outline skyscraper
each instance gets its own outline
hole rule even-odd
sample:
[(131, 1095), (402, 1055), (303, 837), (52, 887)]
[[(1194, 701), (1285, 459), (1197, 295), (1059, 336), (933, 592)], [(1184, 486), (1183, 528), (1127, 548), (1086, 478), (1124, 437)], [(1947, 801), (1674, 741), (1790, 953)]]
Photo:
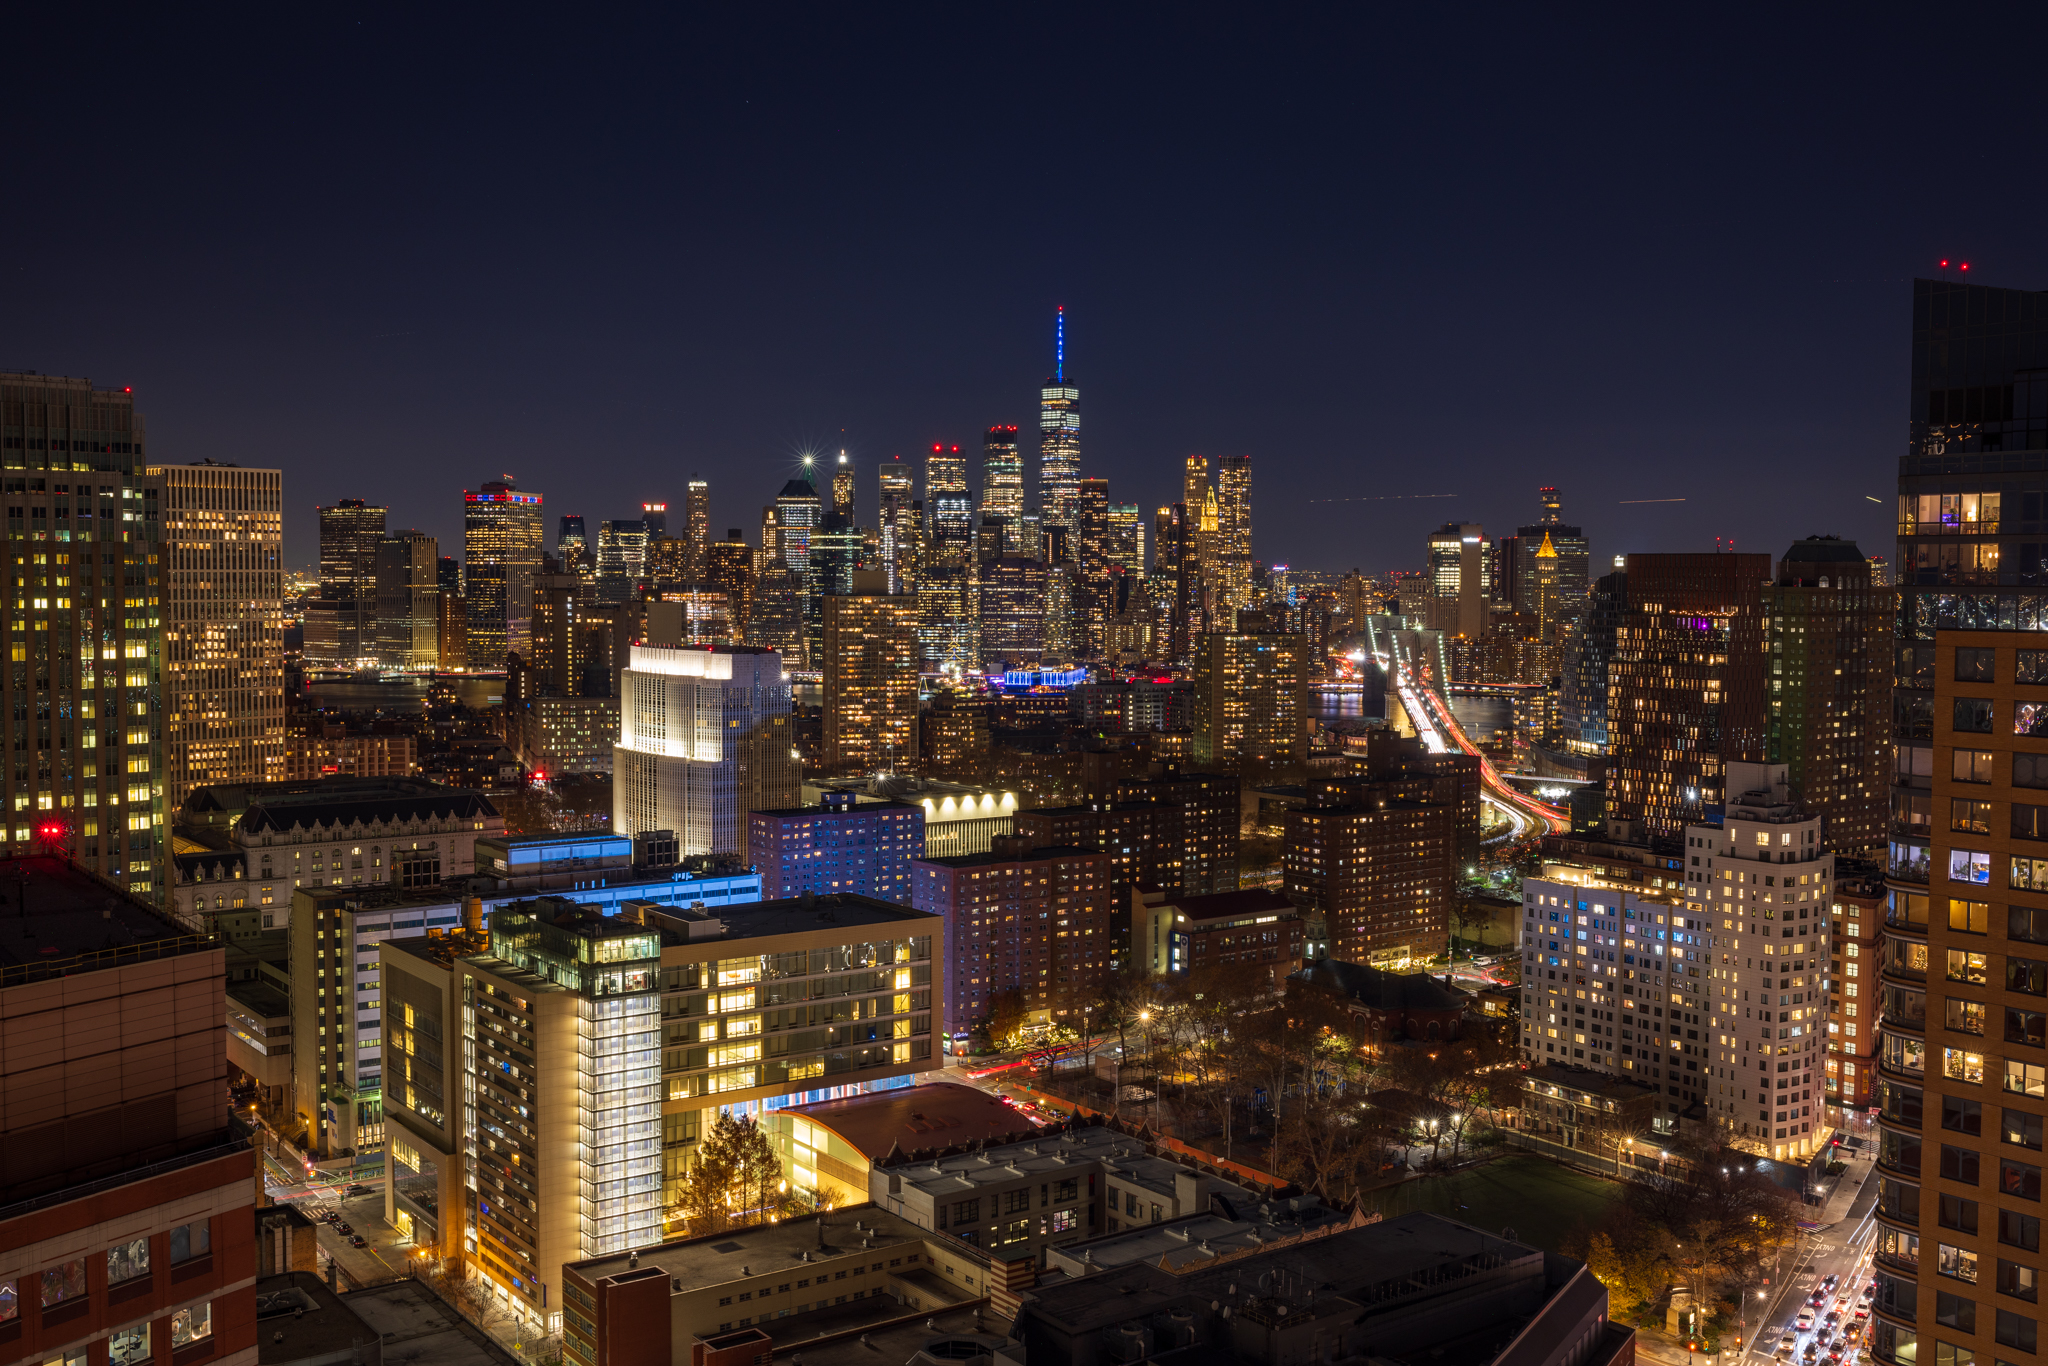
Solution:
[[(1005, 554), (986, 557), (979, 563), (977, 589), (981, 663), (986, 667), (1027, 668), (1038, 664), (1044, 655), (1047, 581), (1047, 564), (1035, 557)], [(992, 539), (1001, 537), (1004, 529), (997, 525)]]
[(830, 774), (908, 771), (918, 756), (919, 660), (916, 601), (913, 597), (890, 593), (882, 571), (855, 571), (849, 591), (827, 594), (823, 601), (823, 763)]
[(1601, 577), (1595, 585), (1586, 611), (1569, 636), (1562, 679), (1561, 722), (1568, 746), (1584, 753), (1605, 754), (1608, 746), (1608, 692), (1610, 665), (1628, 604), (1628, 588), (1626, 572), (1617, 571)]
[(888, 577), (889, 592), (913, 592), (915, 567), (921, 555), (920, 504), (915, 500), (913, 468), (905, 462), (887, 462), (878, 466), (879, 550), (882, 569)]
[(696, 587), (706, 572), (706, 558), (710, 542), (708, 481), (693, 474), (687, 482), (683, 511), (682, 533), (689, 546), (687, 569), (691, 585)]
[(856, 522), (855, 510), (856, 494), (855, 482), (856, 474), (847, 452), (842, 449), (838, 454), (832, 485), (832, 511), (844, 518), (850, 524)]
[(386, 509), (358, 499), (342, 499), (330, 507), (319, 507), (321, 578), (319, 597), (307, 611), (305, 653), (309, 663), (346, 664), (371, 651), (374, 628), (376, 545), (384, 533)]
[[(1518, 527), (1515, 536), (1499, 538), (1496, 547), (1492, 596), (1508, 603), (1517, 611), (1546, 622), (1545, 639), (1556, 639), (1584, 614), (1589, 583), (1590, 549), (1582, 528), (1562, 522), (1560, 491), (1551, 485), (1538, 489), (1542, 517), (1539, 522)], [(1539, 569), (1536, 556), (1545, 543), (1551, 546), (1553, 563), (1546, 568), (1551, 584), (1548, 612), (1539, 612), (1536, 603)]]
[(1195, 646), (1193, 759), (1197, 765), (1216, 770), (1242, 772), (1249, 766), (1279, 767), (1306, 761), (1310, 728), (1308, 638), (1298, 635), (1215, 632), (1200, 635)]
[(1448, 522), (1430, 536), (1428, 548), (1431, 597), (1428, 612), (1430, 628), (1477, 639), (1485, 631), (1490, 589), (1484, 528), (1479, 525)]
[(376, 654), (380, 662), (391, 669), (430, 670), (439, 667), (439, 560), (437, 539), (415, 529), (389, 533), (379, 543), (377, 562)]
[(1871, 584), (1868, 562), (1855, 544), (1831, 536), (1796, 541), (1779, 563), (1777, 580), (1765, 589), (1766, 636), (1770, 652), (1768, 759), (1784, 766), (1800, 805), (1820, 819), (1824, 848), (1861, 859), (1882, 846), (1890, 780), (1890, 670), (1888, 666), (1891, 595)]
[(607, 604), (622, 604), (640, 591), (648, 576), (648, 552), (651, 536), (645, 523), (638, 520), (607, 520), (600, 523), (597, 546), (597, 587), (599, 600)]
[(493, 480), (465, 494), (465, 594), (469, 664), (472, 669), (491, 670), (504, 669), (508, 652), (526, 652), (531, 623), (533, 577), (541, 568), (543, 532), (542, 497), (537, 494), (520, 492), (510, 480)]
[(1077, 481), (1071, 532), (1074, 549), (1075, 590), (1073, 610), (1080, 658), (1101, 659), (1106, 651), (1106, 630), (1108, 618), (1115, 606), (1115, 591), (1112, 583), (1110, 506), (1107, 480), (1096, 478)]
[(1105, 556), (1109, 572), (1133, 578), (1144, 575), (1146, 571), (1145, 529), (1140, 507), (1136, 504), (1120, 504), (1111, 502), (1107, 508), (1107, 535)]
[(1040, 417), (1041, 447), (1039, 505), (1043, 526), (1065, 529), (1071, 538), (1078, 538), (1077, 499), (1081, 475), (1079, 394), (1064, 372), (1064, 309), (1060, 307), (1056, 321), (1055, 372), (1042, 387)]
[(741, 528), (731, 528), (723, 541), (709, 544), (704, 577), (705, 588), (725, 594), (728, 616), (734, 640), (747, 643), (764, 643), (752, 640), (750, 633), (754, 614), (755, 580), (752, 549), (746, 543)]
[(1640, 840), (1677, 837), (1685, 824), (1723, 801), (1726, 765), (1733, 761), (1762, 762), (1766, 748), (1763, 589), (1772, 568), (1769, 556), (1757, 554), (1638, 554), (1628, 556), (1628, 605), (1609, 666), (1607, 816)]
[(161, 901), (166, 883), (162, 866), (164, 758), (162, 743), (161, 480), (145, 473), (143, 420), (127, 391), (95, 390), (88, 379), (0, 373), (0, 406), (11, 432), (0, 459), (6, 470), (13, 553), (0, 562), (0, 599), (12, 604), (8, 619), (18, 632), (6, 676), (13, 716), (6, 798), (15, 850), (26, 854), (41, 825), (60, 821), (69, 826), (77, 861), (145, 898)]
[(668, 505), (664, 502), (643, 502), (641, 522), (650, 540), (666, 537), (668, 533)]
[(660, 829), (675, 832), (682, 854), (741, 853), (746, 848), (745, 812), (796, 805), (800, 797), (790, 713), (791, 699), (780, 656), (773, 650), (744, 646), (666, 648), (634, 645), (621, 682), (622, 738), (614, 750), (614, 831), (631, 836)]
[(1035, 556), (1041, 552), (1035, 543), (1025, 544), (1023, 521), (1025, 506), (1022, 456), (1019, 451), (1016, 425), (990, 427), (985, 435), (983, 480), (982, 517), (1001, 519), (1006, 529), (1005, 553)]
[(824, 602), (828, 596), (853, 592), (854, 573), (862, 564), (862, 535), (860, 529), (848, 518), (835, 512), (826, 514), (818, 528), (812, 533), (805, 580), (806, 660), (811, 668), (821, 668), (824, 656)]
[(1216, 459), (1212, 483), (1217, 507), (1214, 551), (1222, 607), (1230, 612), (1253, 605), (1252, 564), (1251, 462), (1248, 456), (1225, 456)]
[(194, 787), (217, 783), (282, 780), (285, 731), (283, 640), (284, 622), (280, 471), (245, 469), (209, 461), (191, 465), (151, 465), (148, 474), (163, 481), (165, 782), (166, 809), (175, 809)]
[(776, 544), (772, 549), (800, 576), (807, 572), (809, 564), (810, 538), (822, 520), (824, 511), (820, 497), (810, 477), (810, 458), (806, 456), (804, 477), (788, 480), (777, 497), (774, 509)]

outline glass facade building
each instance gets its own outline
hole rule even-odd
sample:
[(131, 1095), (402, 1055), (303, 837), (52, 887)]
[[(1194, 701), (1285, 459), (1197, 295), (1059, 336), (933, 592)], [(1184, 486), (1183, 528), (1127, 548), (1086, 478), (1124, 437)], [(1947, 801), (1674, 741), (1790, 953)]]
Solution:
[(488, 481), (478, 490), (465, 492), (465, 564), (466, 648), (470, 668), (484, 670), (504, 669), (508, 653), (528, 652), (532, 612), (533, 580), (542, 567), (543, 520), (541, 495), (520, 492), (509, 481)]

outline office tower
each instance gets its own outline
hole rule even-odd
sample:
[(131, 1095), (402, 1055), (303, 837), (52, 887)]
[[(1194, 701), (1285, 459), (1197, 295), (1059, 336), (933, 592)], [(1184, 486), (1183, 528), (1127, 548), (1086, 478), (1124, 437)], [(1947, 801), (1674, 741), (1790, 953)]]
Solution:
[(461, 597), (463, 590), (461, 562), (458, 558), (450, 556), (440, 556), (437, 562), (436, 584), (444, 598), (450, 596)]
[(916, 587), (921, 670), (956, 674), (979, 667), (981, 630), (979, 588), (976, 570), (971, 561), (931, 564), (920, 574)]
[(379, 542), (376, 565), (376, 657), (385, 667), (408, 670), (429, 670), (439, 667), (439, 557), (437, 539), (415, 529), (389, 533)]
[(808, 643), (805, 625), (805, 595), (803, 577), (779, 557), (768, 562), (760, 573), (756, 586), (753, 612), (748, 635), (750, 643), (777, 651), (782, 657), (798, 666), (805, 666)]
[(166, 808), (175, 808), (192, 788), (218, 782), (274, 780), (281, 777), (285, 723), (282, 643), (284, 623), (281, 529), (281, 471), (244, 469), (208, 461), (190, 465), (150, 465), (147, 474), (163, 481), (165, 790)]
[(687, 482), (683, 512), (682, 538), (690, 545), (690, 579), (693, 584), (705, 574), (709, 547), (711, 543), (709, 532), (709, 502), (708, 481), (693, 474)]
[(96, 391), (87, 379), (0, 373), (0, 408), (12, 433), (0, 453), (14, 551), (0, 565), (0, 599), (12, 604), (9, 619), (18, 633), (4, 677), (12, 699), (13, 731), (6, 797), (16, 852), (26, 852), (39, 827), (61, 821), (79, 861), (143, 898), (160, 897), (164, 768), (160, 599), (164, 590), (160, 511), (162, 479), (145, 473), (143, 423), (127, 391)]
[(958, 445), (948, 447), (935, 444), (926, 459), (926, 499), (932, 564), (965, 563), (972, 558), (975, 513), (967, 472), (967, 462)]
[(1184, 482), (1181, 503), (1186, 508), (1198, 511), (1207, 500), (1210, 490), (1208, 459), (1197, 455), (1191, 455), (1184, 461)]
[(1252, 768), (1300, 764), (1306, 760), (1310, 728), (1308, 640), (1303, 635), (1210, 633), (1197, 638), (1194, 670), (1194, 762), (1199, 765), (1237, 773)]
[(808, 571), (810, 538), (822, 520), (824, 512), (819, 496), (809, 477), (810, 458), (805, 458), (806, 473), (803, 478), (788, 480), (776, 499), (774, 523), (776, 532), (775, 552), (800, 576)]
[(596, 555), (597, 568), (596, 583), (599, 601), (611, 605), (623, 603), (643, 591), (648, 575), (648, 551), (650, 536), (645, 523), (637, 520), (606, 520), (600, 523)]
[(985, 1019), (998, 996), (1017, 991), (1030, 1023), (1077, 1023), (1082, 1007), (1094, 1003), (1111, 974), (1116, 930), (1109, 857), (1100, 851), (1072, 846), (1034, 847), (1028, 836), (996, 836), (990, 853), (913, 860), (910, 904), (945, 924), (939, 996), (948, 1033), (968, 1030)]
[(984, 447), (983, 494), (980, 511), (984, 522), (999, 518), (1005, 529), (1005, 554), (1037, 556), (1039, 548), (1035, 540), (1026, 540), (1023, 467), (1015, 425), (990, 427), (986, 432)]
[(584, 516), (580, 514), (564, 514), (559, 518), (556, 551), (557, 558), (565, 572), (573, 572), (572, 565), (593, 553), (589, 544)]
[(1062, 307), (1056, 321), (1055, 374), (1042, 385), (1040, 415), (1041, 453), (1038, 503), (1045, 526), (1064, 528), (1072, 539), (1079, 539), (1076, 499), (1081, 476), (1079, 390), (1066, 378), (1064, 364), (1064, 316)]
[(911, 465), (903, 462), (890, 462), (879, 465), (880, 557), (892, 593), (912, 592), (915, 586), (915, 571), (921, 556), (920, 504), (914, 499), (914, 479)]
[(705, 556), (704, 584), (707, 589), (724, 594), (732, 639), (741, 642), (750, 642), (754, 611), (755, 582), (752, 548), (747, 545), (741, 528), (731, 528), (723, 541), (708, 543)]
[(1821, 820), (1824, 849), (1861, 858), (1882, 847), (1890, 779), (1890, 595), (1871, 584), (1868, 563), (1855, 544), (1831, 536), (1796, 541), (1779, 562), (1777, 579), (1764, 590), (1765, 633), (1771, 658), (1767, 749), (1770, 762), (1784, 764), (1801, 807)]
[(832, 773), (905, 771), (914, 767), (918, 753), (919, 660), (916, 600), (909, 596), (889, 593), (882, 571), (855, 571), (848, 591), (824, 596), (821, 667), (823, 675), (823, 764)]
[(508, 480), (495, 480), (465, 494), (465, 577), (466, 639), (469, 667), (482, 670), (504, 669), (507, 653), (527, 651), (532, 609), (532, 578), (541, 570), (543, 513), (541, 495), (521, 492)]
[(1176, 665), (1191, 658), (1192, 645), (1191, 616), (1193, 604), (1190, 599), (1193, 569), (1184, 504), (1175, 504), (1158, 508), (1154, 518), (1154, 566), (1152, 578), (1154, 597), (1164, 614), (1159, 626), (1165, 657)]
[[(2023, 620), (2017, 629), (1950, 627), (1934, 597), (1922, 575), (1941, 581), (1940, 543), (1901, 536), (1900, 564), (1914, 566), (1900, 611), (1941, 630), (1911, 645), (1916, 685), (1932, 691), (1928, 733), (1900, 738), (1901, 795), (1933, 804), (1936, 820), (1909, 822), (1895, 809), (1898, 834), (1925, 839), (1928, 859), (1906, 865), (1895, 848), (1875, 1002), (1859, 1003), (1880, 1018), (1875, 1325), (1878, 1349), (1895, 1357), (1913, 1353), (1919, 1332), (1933, 1336), (1942, 1355), (2007, 1359), (2035, 1350), (2040, 1236), (2040, 1159), (2048, 1117), (2048, 810), (2039, 794), (2048, 784), (2048, 759), (2034, 751), (2048, 672), (2048, 635)], [(2025, 330), (1982, 328), (1979, 319), (2020, 319), (2001, 290), (1929, 293), (1923, 280), (1916, 320), (1916, 404), (1930, 371), (1934, 382), (1999, 380), (1999, 372), (1961, 368), (1985, 353), (1976, 344), (1985, 334), (2025, 341)], [(2005, 402), (2020, 414), (2029, 379), (2022, 374), (2013, 389), (1941, 395), (1950, 425), (1916, 429), (1916, 449), (1948, 439), (1950, 469), (1981, 470), (2003, 461), (1975, 457), (1994, 436), (2018, 444), (2021, 429), (2004, 425)], [(1906, 771), (1910, 740), (1931, 742), (1934, 762)], [(1934, 464), (1931, 452), (1906, 456), (1902, 466), (1916, 484)], [(2006, 487), (1999, 525), (2023, 494)], [(1929, 518), (1919, 519), (1912, 537), (1930, 536)], [(1957, 554), (1977, 551), (1981, 543), (1960, 539)], [(1990, 534), (1980, 502), (1975, 530)]]
[(741, 853), (745, 846), (744, 812), (796, 805), (798, 797), (789, 687), (776, 651), (750, 646), (667, 648), (633, 645), (621, 682), (622, 737), (615, 751), (613, 830), (629, 836), (656, 830), (673, 831), (684, 854)]
[[(253, 1230), (261, 1157), (229, 1110), (224, 949), (55, 856), (0, 859), (0, 883), (28, 893), (7, 912), (8, 965), (0, 977), (0, 1012), (11, 1040), (0, 1075), (0, 1330), (8, 1362), (117, 1363), (206, 1361), (251, 1366), (259, 1359)], [(71, 390), (41, 376), (17, 387), (71, 396)], [(82, 450), (93, 437), (64, 436)], [(28, 405), (9, 396), (13, 416)], [(69, 431), (87, 429), (80, 411)]]
[[(1070, 562), (1058, 562), (1047, 559), (1045, 563), (1045, 583), (1044, 598), (1040, 608), (1042, 615), (1041, 633), (1042, 659), (1066, 662), (1081, 658), (1084, 646), (1084, 624), (1081, 618), (1080, 600), (1083, 591), (1078, 581), (1077, 566)], [(1056, 545), (1064, 543), (1064, 538), (1055, 533), (1047, 533)]]
[(584, 614), (579, 601), (580, 580), (573, 574), (542, 574), (534, 579), (534, 612), (530, 657), (526, 660), (527, 696), (574, 698), (581, 694), (586, 647)]
[(1767, 749), (1762, 591), (1773, 566), (1765, 554), (1636, 554), (1628, 556), (1628, 605), (1609, 666), (1607, 819), (1638, 841), (1674, 837), (1705, 808), (1722, 802), (1724, 765), (1734, 761), (1761, 762)]
[(828, 596), (853, 592), (854, 575), (863, 562), (862, 533), (853, 522), (837, 513), (827, 513), (812, 533), (805, 576), (804, 607), (806, 637), (805, 658), (810, 668), (821, 668), (824, 657), (824, 602)]
[(1128, 578), (1136, 579), (1143, 576), (1146, 571), (1145, 530), (1140, 507), (1136, 504), (1108, 503), (1107, 510), (1106, 562), (1110, 572)]
[(468, 667), (467, 630), (467, 602), (463, 595), (443, 590), (438, 599), (437, 643), (439, 652), (438, 667), (443, 670), (458, 670)]
[(321, 582), (317, 598), (306, 607), (304, 658), (312, 664), (352, 667), (357, 658), (373, 652), (375, 624), (375, 550), (385, 528), (385, 508), (368, 505), (362, 499), (342, 499), (335, 506), (318, 508), (321, 549)]
[(1215, 551), (1219, 591), (1224, 607), (1233, 611), (1253, 605), (1252, 551), (1251, 461), (1249, 456), (1221, 456), (1215, 463), (1212, 484), (1217, 506)]
[(855, 485), (856, 473), (846, 451), (841, 450), (838, 455), (832, 482), (832, 506), (830, 510), (843, 518), (849, 523), (856, 522), (855, 508), (856, 492)]
[(686, 592), (695, 585), (692, 548), (687, 540), (677, 537), (650, 538), (648, 543), (645, 576), (649, 593), (655, 596)]
[(668, 536), (668, 505), (664, 502), (643, 502), (641, 523), (650, 541)]
[[(1583, 615), (1589, 584), (1590, 550), (1582, 529), (1562, 522), (1561, 495), (1554, 486), (1538, 489), (1541, 518), (1537, 523), (1520, 526), (1513, 537), (1501, 537), (1494, 547), (1496, 558), (1493, 570), (1494, 597), (1509, 604), (1516, 611), (1544, 621), (1544, 639), (1554, 639)], [(1539, 612), (1539, 575), (1549, 580), (1548, 610)], [(1546, 543), (1552, 548), (1547, 566), (1540, 563), (1537, 554)]]
[[(1005, 554), (981, 561), (977, 589), (981, 662), (990, 668), (1028, 668), (1036, 665), (1044, 654), (1047, 566), (1038, 558)], [(998, 523), (996, 537), (1007, 539), (1005, 529)]]
[(1587, 754), (1606, 754), (1608, 745), (1608, 696), (1610, 665), (1628, 605), (1627, 573), (1619, 571), (1602, 576), (1595, 585), (1584, 614), (1568, 635), (1562, 679), (1561, 722), (1568, 748)]
[(1484, 531), (1478, 524), (1447, 523), (1429, 537), (1428, 554), (1430, 599), (1427, 612), (1430, 628), (1477, 639), (1485, 631), (1490, 589)]
[(1079, 656), (1099, 660), (1107, 651), (1107, 623), (1115, 605), (1115, 588), (1112, 582), (1112, 533), (1107, 481), (1102, 479), (1079, 480), (1075, 492), (1071, 534), (1076, 584), (1074, 615), (1079, 627)]
[(852, 893), (898, 904), (910, 904), (910, 861), (925, 853), (925, 815), (922, 806), (898, 801), (856, 803), (853, 793), (827, 791), (819, 804), (749, 812), (746, 861), (761, 875), (763, 900)]

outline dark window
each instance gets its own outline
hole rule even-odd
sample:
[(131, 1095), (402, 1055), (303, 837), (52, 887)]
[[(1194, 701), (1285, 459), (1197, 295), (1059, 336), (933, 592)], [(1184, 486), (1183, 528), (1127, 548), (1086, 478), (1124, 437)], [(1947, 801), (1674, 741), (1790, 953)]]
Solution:
[[(2008, 910), (2008, 938), (2031, 943), (2048, 944), (2048, 910), (2011, 906)], [(2020, 885), (2019, 878), (2014, 878), (2014, 886)]]
[(2005, 1310), (1998, 1310), (1996, 1317), (1996, 1339), (1999, 1344), (2032, 1353), (2037, 1351), (2037, 1325), (2034, 1319)]
[(1975, 1150), (1944, 1144), (1941, 1149), (1941, 1163), (1940, 1174), (1946, 1178), (1973, 1185), (1978, 1183), (1980, 1171), (1980, 1155)]
[(1980, 1135), (1982, 1131), (1982, 1106), (1980, 1101), (1953, 1096), (1943, 1096), (1942, 1127), (1947, 1130), (1973, 1135)]
[(1935, 1320), (1938, 1324), (1968, 1333), (1975, 1333), (1975, 1305), (1974, 1300), (1943, 1291), (1937, 1291)]
[(1999, 1293), (2032, 1302), (2038, 1299), (2038, 1274), (2035, 1267), (2000, 1259), (1997, 1263), (1997, 1288)]
[(2013, 785), (2017, 787), (2048, 788), (2048, 754), (2034, 754), (2014, 753), (2013, 758)]
[(2038, 1251), (2040, 1222), (2037, 1217), (2025, 1215), (2015, 1211), (2000, 1209), (1998, 1224), (1998, 1239), (2000, 1243), (2030, 1251)]
[(2004, 1041), (2035, 1047), (2048, 1046), (2048, 1014), (2006, 1008)]
[(1978, 1231), (1978, 1205), (1976, 1201), (1949, 1194), (1941, 1194), (1938, 1198), (1938, 1221), (1941, 1227), (1973, 1234)]
[(2002, 1195), (2038, 1201), (2040, 1197), (2040, 1181), (2041, 1169), (2037, 1166), (2008, 1159), (2000, 1162), (2000, 1191)]
[(2014, 803), (2011, 809), (2011, 833), (2015, 838), (2035, 840), (2048, 840), (2048, 806), (2039, 806)]
[(2042, 1147), (2043, 1117), (2005, 1107), (2003, 1114), (2002, 1137), (2005, 1142), (2039, 1151)]
[(1953, 698), (1952, 729), (1960, 733), (1991, 733), (1993, 729), (1991, 699)]
[(1955, 655), (1955, 682), (1995, 682), (1995, 648), (1984, 648), (1959, 647)]
[(2007, 990), (2038, 996), (2048, 996), (2048, 962), (2009, 956), (2006, 961)]

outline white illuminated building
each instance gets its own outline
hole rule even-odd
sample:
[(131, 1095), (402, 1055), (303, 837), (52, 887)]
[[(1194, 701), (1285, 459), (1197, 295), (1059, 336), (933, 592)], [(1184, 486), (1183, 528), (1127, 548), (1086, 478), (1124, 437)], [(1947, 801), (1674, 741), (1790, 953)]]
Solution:
[(790, 740), (791, 693), (779, 654), (771, 649), (724, 645), (674, 648), (634, 645), (621, 682), (621, 735), (614, 749), (614, 830), (627, 836), (660, 829), (675, 832), (682, 854), (745, 852), (745, 812), (796, 804), (797, 764)]

